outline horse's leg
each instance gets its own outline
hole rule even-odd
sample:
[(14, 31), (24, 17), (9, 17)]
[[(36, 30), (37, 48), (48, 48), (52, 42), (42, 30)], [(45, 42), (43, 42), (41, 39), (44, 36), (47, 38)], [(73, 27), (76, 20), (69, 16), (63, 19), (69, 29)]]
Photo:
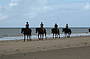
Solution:
[(68, 34), (67, 38), (70, 38), (70, 34)]
[(46, 34), (45, 32), (45, 39), (47, 39)]
[(40, 40), (43, 40), (43, 34), (40, 34)]
[[(42, 34), (43, 40), (44, 38), (44, 34)], [(46, 37), (45, 36), (45, 38), (46, 38)]]
[(24, 43), (25, 41), (25, 33), (24, 35)]
[(60, 34), (58, 34), (58, 35), (60, 39)]
[(67, 38), (67, 34), (65, 32), (65, 38)]
[(40, 36), (39, 40), (41, 40), (41, 33)]
[(31, 35), (29, 35), (29, 38), (31, 42)]
[(26, 35), (27, 37), (27, 42), (28, 40), (28, 35)]
[(57, 34), (55, 34), (55, 38), (57, 38)]
[(69, 36), (67, 32), (66, 37), (67, 39)]
[(56, 38), (58, 38), (58, 34), (56, 34)]
[(42, 41), (43, 39), (43, 34), (39, 35), (42, 37), (40, 37)]
[(71, 36), (71, 34), (69, 34), (69, 39)]
[(31, 40), (31, 35), (28, 35), (28, 40)]
[(56, 38), (58, 38), (58, 34), (56, 34)]
[(41, 34), (38, 34), (38, 38), (40, 41), (41, 35)]
[(43, 34), (41, 34), (41, 40), (43, 40)]
[(38, 35), (38, 40), (39, 38), (39, 33)]
[(54, 32), (53, 34), (53, 40), (54, 38)]

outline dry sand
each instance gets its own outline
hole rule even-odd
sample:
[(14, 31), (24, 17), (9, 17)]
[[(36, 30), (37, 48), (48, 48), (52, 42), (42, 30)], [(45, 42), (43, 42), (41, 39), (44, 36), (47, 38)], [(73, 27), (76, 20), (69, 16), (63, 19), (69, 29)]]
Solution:
[(17, 40), (19, 41), (14, 40), (4, 41), (0, 41), (0, 59), (90, 59), (90, 46), (89, 48), (90, 44), (90, 37), (88, 36), (85, 36), (81, 37), (77, 37), (67, 38), (53, 39), (49, 38), (48, 40), (43, 40), (37, 41), (39, 40), (33, 41), (23, 42), (23, 40)]

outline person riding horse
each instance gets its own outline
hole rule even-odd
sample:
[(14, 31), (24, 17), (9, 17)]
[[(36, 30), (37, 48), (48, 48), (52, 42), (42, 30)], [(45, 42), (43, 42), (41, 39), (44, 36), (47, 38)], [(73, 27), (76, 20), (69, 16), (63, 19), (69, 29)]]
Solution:
[(72, 32), (70, 28), (68, 28), (68, 24), (66, 24), (66, 28), (63, 28), (62, 32), (64, 32), (65, 36), (65, 37), (69, 38)]
[(26, 24), (26, 28), (29, 28), (29, 25), (27, 21)]
[(53, 38), (58, 38), (59, 37), (60, 39), (60, 32), (57, 24), (55, 24), (54, 28), (51, 29), (53, 36)]
[(45, 34), (45, 39), (46, 37), (46, 29), (42, 26), (44, 26), (42, 22), (41, 21), (40, 28), (36, 28), (36, 33), (38, 33), (38, 38), (39, 40), (43, 40)]
[(31, 33), (32, 31), (29, 27), (29, 25), (27, 21), (26, 23), (26, 27), (21, 29), (21, 33), (25, 34), (24, 35), (24, 43), (27, 36), (27, 42), (29, 38), (31, 41)]

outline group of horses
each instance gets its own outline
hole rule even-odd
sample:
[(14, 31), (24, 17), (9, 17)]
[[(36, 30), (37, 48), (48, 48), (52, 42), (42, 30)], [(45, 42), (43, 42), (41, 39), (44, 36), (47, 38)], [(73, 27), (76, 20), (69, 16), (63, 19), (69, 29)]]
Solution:
[[(41, 27), (37, 28), (36, 27), (36, 32), (38, 36), (39, 41), (40, 40), (43, 40), (44, 36), (46, 39), (46, 32), (47, 34), (45, 27), (44, 29), (43, 24), (41, 24)], [(31, 35), (32, 31), (31, 28), (22, 28), (21, 31), (22, 34), (23, 32), (24, 36), (24, 42), (27, 37), (27, 40), (31, 40)], [(54, 28), (51, 29), (51, 33), (53, 34), (53, 38), (60, 38), (60, 31), (57, 24), (55, 24)], [(63, 28), (62, 31), (63, 33), (64, 31), (65, 37), (69, 38), (71, 34), (71, 29), (69, 28)]]

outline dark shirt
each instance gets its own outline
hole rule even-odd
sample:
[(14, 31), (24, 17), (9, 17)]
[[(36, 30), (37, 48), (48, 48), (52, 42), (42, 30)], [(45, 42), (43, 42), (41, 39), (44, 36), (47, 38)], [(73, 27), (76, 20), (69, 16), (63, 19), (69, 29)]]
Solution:
[(29, 28), (29, 24), (26, 24), (26, 28)]

